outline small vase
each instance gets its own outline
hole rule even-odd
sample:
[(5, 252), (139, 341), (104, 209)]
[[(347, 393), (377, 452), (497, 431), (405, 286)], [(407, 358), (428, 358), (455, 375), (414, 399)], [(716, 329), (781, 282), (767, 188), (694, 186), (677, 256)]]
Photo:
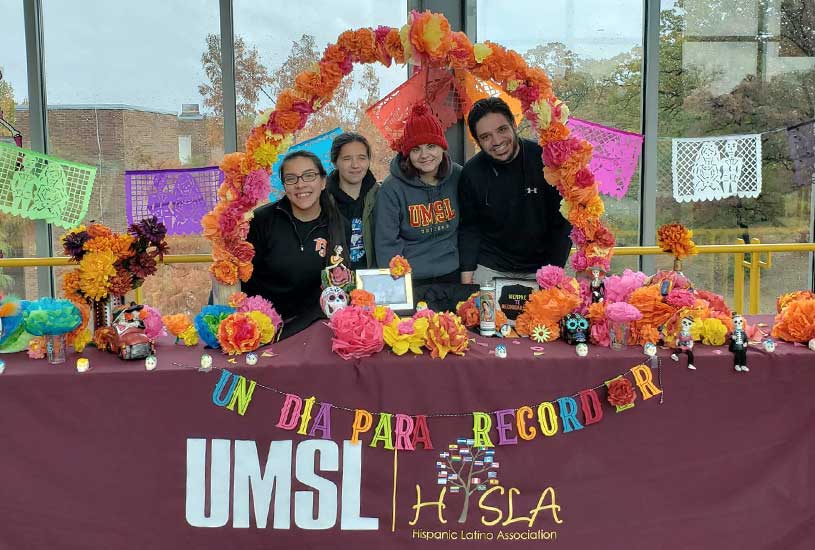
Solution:
[(212, 300), (214, 305), (228, 305), (229, 297), (236, 292), (240, 292), (241, 288), (240, 281), (233, 285), (226, 285), (219, 282), (213, 275), (212, 280)]
[(60, 364), (66, 361), (66, 334), (61, 334), (57, 335), (45, 335), (46, 343), (47, 359), (50, 364)]
[(613, 321), (609, 320), (608, 322), (610, 335), (611, 349), (615, 351), (621, 351), (626, 349), (629, 331), (629, 323), (625, 321)]

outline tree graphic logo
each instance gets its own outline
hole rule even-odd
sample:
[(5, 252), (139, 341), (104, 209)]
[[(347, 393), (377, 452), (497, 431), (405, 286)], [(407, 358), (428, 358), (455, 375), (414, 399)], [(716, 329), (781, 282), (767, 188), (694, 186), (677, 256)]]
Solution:
[(439, 452), (439, 461), (436, 462), (437, 484), (447, 486), (451, 494), (464, 493), (464, 500), (462, 510), (458, 520), (459, 524), (466, 522), (469, 508), (470, 498), (473, 493), (486, 491), (490, 486), (499, 485), (498, 472), (500, 464), (494, 460), (494, 449), (485, 447), (474, 447), (474, 439), (459, 438), (456, 442), (448, 445), (447, 449)]

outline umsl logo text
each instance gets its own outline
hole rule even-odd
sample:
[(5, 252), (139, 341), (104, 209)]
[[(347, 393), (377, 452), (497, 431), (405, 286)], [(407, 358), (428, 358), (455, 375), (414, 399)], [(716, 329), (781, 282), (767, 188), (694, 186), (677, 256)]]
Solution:
[[(379, 518), (362, 516), (360, 499), (362, 446), (343, 441), (342, 454), (337, 443), (330, 440), (307, 440), (298, 443), (295, 449), (291, 440), (271, 441), (265, 465), (261, 468), (255, 440), (191, 439), (187, 440), (186, 520), (192, 527), (224, 527), (231, 519), (233, 528), (250, 528), (250, 509), (253, 509), (256, 527), (267, 528), (269, 512), (273, 514), (272, 528), (290, 530), (293, 504), (295, 526), (302, 529), (316, 530), (334, 528), (338, 521), (341, 530), (378, 530)], [(341, 486), (323, 477), (318, 472), (342, 472)], [(292, 475), (295, 479), (312, 489), (292, 492)], [(207, 449), (212, 455), (207, 488)], [(315, 498), (317, 502), (316, 517), (313, 512)], [(208, 515), (205, 508), (208, 500), (210, 504)]]

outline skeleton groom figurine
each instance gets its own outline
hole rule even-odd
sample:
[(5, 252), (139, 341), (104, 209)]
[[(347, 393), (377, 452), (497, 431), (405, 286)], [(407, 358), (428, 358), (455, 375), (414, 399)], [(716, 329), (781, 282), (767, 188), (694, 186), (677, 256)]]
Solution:
[(604, 300), (605, 289), (603, 280), (604, 272), (599, 268), (593, 267), (591, 268), (592, 280), (590, 284), (592, 303), (602, 303)]
[(746, 365), (747, 359), (746, 355), (748, 342), (747, 334), (744, 329), (745, 325), (744, 319), (742, 315), (734, 313), (732, 317), (734, 328), (730, 337), (729, 349), (734, 355), (734, 369), (738, 372), (750, 372)]
[(694, 356), (692, 350), (694, 343), (691, 333), (691, 327), (694, 321), (693, 317), (689, 316), (684, 316), (681, 321), (681, 328), (676, 340), (676, 348), (672, 350), (671, 360), (679, 361), (679, 354), (684, 353), (688, 356), (688, 362), (687, 369), (696, 370), (694, 364)]

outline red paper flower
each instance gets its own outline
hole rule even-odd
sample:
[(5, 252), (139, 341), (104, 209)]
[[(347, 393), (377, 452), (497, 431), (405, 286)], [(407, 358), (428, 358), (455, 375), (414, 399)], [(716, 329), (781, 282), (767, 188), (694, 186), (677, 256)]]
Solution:
[(633, 386), (629, 380), (625, 378), (619, 378), (612, 381), (608, 384), (608, 395), (607, 399), (610, 404), (616, 407), (624, 406), (632, 403), (635, 401), (636, 397)]
[(461, 318), (464, 325), (468, 328), (472, 328), (478, 325), (480, 321), (480, 316), (478, 310), (475, 305), (473, 300), (468, 300), (461, 303), (457, 309), (457, 313)]
[(220, 323), (218, 331), (218, 340), (224, 352), (233, 355), (255, 350), (259, 347), (261, 334), (259, 327), (246, 313), (233, 313), (227, 317)]
[(360, 358), (370, 356), (382, 350), (384, 345), (382, 325), (367, 311), (357, 306), (348, 306), (341, 309), (334, 314), (329, 322), (329, 326), (333, 332), (332, 345), (332, 350), (344, 359)]

